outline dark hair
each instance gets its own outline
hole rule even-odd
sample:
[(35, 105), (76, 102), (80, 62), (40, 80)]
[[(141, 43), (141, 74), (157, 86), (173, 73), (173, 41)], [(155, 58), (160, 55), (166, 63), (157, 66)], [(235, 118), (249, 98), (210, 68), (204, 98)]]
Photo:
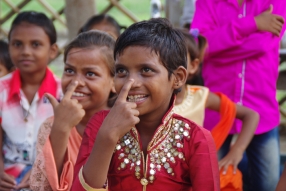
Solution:
[(207, 43), (206, 38), (200, 35), (199, 34), (196, 40), (195, 38), (192, 34), (191, 35), (187, 29), (176, 29), (178, 30), (183, 34), (185, 39), (185, 43), (187, 48), (188, 53), (189, 53), (192, 60), (198, 58), (200, 61), (201, 62), (203, 61), (204, 51), (205, 48)]
[(143, 21), (133, 24), (123, 32), (117, 40), (115, 45), (114, 54), (114, 58), (122, 53), (127, 47), (132, 46), (141, 46), (149, 48), (153, 51), (159, 56), (160, 60), (169, 73), (169, 79), (174, 70), (175, 70), (180, 66), (187, 68), (187, 52), (186, 47), (184, 43), (184, 37), (181, 32), (173, 28), (171, 24), (167, 19), (161, 18), (154, 18), (147, 21)]
[(0, 40), (0, 62), (5, 66), (8, 71), (11, 71), (14, 66), (10, 57), (9, 50), (9, 48), (8, 43), (4, 42), (6, 41)]
[(48, 36), (50, 40), (51, 45), (52, 44), (56, 43), (57, 39), (57, 35), (56, 30), (53, 24), (53, 23), (45, 14), (37, 12), (31, 11), (26, 11), (18, 14), (14, 20), (13, 20), (11, 28), (9, 32), (8, 38), (10, 39), (11, 34), (14, 28), (24, 22), (25, 22), (36, 25), (42, 28)]
[[(207, 42), (206, 38), (200, 35), (198, 35), (197, 39), (195, 39), (196, 37), (189, 33), (189, 30), (185, 29), (176, 29), (180, 31), (181, 31), (184, 36), (187, 49), (190, 56), (191, 60), (198, 59), (201, 64), (203, 61), (204, 53), (205, 47), (206, 49)], [(195, 85), (199, 85), (203, 86), (204, 84), (204, 83), (201, 72), (202, 64), (199, 67), (198, 71), (195, 74), (191, 79), (187, 80), (187, 84)]]
[(125, 27), (121, 27), (116, 20), (112, 17), (106, 14), (99, 14), (101, 15), (96, 15), (91, 17), (80, 29), (78, 33), (80, 33), (88, 31), (92, 29), (94, 25), (102, 23), (106, 23), (114, 27), (115, 31), (118, 37), (120, 34), (121, 29)]
[[(115, 68), (113, 56), (113, 51), (115, 43), (115, 40), (110, 35), (105, 32), (100, 31), (96, 30), (92, 30), (90, 31), (84, 32), (79, 34), (76, 38), (67, 45), (64, 52), (64, 62), (66, 62), (68, 54), (73, 48), (76, 48), (89, 49), (97, 47), (101, 49), (102, 53), (105, 57), (107, 62), (107, 65), (110, 70), (110, 75), (113, 76), (115, 75)], [(116, 94), (110, 92), (108, 104), (109, 107), (112, 107), (114, 103), (116, 98)]]

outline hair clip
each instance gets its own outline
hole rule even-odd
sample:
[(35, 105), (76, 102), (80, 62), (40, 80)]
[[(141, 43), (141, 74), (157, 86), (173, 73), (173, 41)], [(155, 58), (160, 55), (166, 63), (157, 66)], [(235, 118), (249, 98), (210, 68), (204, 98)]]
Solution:
[(197, 44), (198, 44), (199, 30), (198, 28), (193, 28), (195, 29), (190, 29), (189, 33), (190, 31), (190, 33), (194, 38)]

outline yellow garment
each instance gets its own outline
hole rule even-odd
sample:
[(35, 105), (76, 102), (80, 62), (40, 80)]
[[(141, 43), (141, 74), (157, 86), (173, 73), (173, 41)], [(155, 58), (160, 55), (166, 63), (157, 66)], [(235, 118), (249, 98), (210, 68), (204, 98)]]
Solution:
[(187, 85), (187, 93), (182, 103), (174, 106), (174, 112), (184, 117), (193, 121), (197, 124), (203, 127), (203, 123), (205, 114), (205, 106), (207, 98), (209, 93), (209, 89), (205, 87), (201, 86), (195, 86)]

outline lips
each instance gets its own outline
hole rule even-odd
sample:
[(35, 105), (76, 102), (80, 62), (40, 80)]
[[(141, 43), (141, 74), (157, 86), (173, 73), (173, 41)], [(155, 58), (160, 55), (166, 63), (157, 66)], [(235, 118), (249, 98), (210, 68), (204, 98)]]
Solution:
[(30, 60), (20, 60), (19, 63), (23, 65), (30, 65), (34, 63), (34, 61)]

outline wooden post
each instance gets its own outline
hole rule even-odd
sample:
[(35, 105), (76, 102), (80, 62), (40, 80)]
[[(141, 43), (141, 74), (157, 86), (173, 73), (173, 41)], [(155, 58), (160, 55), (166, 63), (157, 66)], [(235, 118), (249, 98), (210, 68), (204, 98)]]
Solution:
[(183, 11), (181, 3), (182, 5), (183, 0), (166, 0), (166, 18), (168, 18), (173, 25), (173, 26), (178, 27), (180, 26), (180, 19)]
[(65, 14), (66, 16), (68, 31), (69, 40), (72, 40), (77, 34), (80, 28), (90, 17), (96, 13), (95, 4), (95, 0), (65, 0), (66, 2)]
[(182, 13), (182, 6), (183, 0), (166, 0), (165, 10), (166, 12), (166, 18), (168, 18), (173, 25), (173, 26), (178, 27), (180, 26), (180, 20)]

